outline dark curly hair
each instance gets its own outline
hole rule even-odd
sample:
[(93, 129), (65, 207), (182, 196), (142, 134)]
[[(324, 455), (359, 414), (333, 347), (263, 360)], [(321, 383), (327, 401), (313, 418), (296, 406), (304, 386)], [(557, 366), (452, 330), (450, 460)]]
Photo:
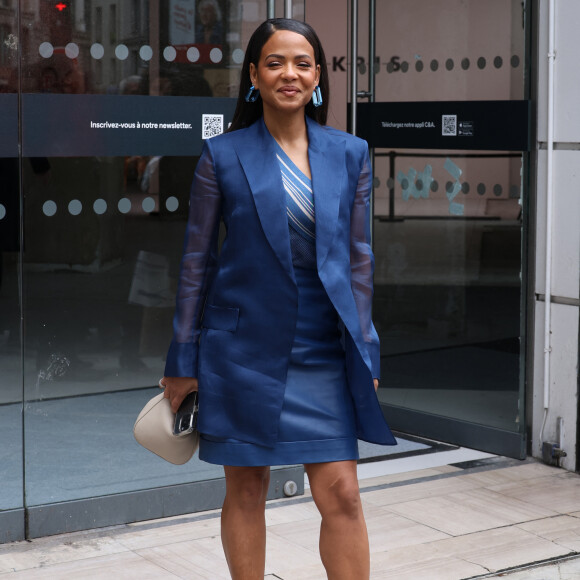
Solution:
[(249, 40), (242, 68), (239, 92), (235, 113), (229, 131), (233, 131), (249, 126), (259, 119), (263, 113), (263, 104), (260, 96), (254, 103), (246, 103), (245, 97), (251, 86), (250, 73), (250, 62), (257, 67), (260, 59), (262, 48), (276, 31), (285, 30), (297, 33), (303, 36), (313, 48), (316, 65), (320, 65), (319, 87), (322, 95), (323, 103), (320, 107), (315, 108), (311, 100), (306, 106), (305, 113), (320, 124), (325, 126), (327, 119), (329, 96), (329, 88), (328, 73), (325, 54), (317, 34), (311, 26), (298, 20), (280, 18), (266, 20), (256, 29)]

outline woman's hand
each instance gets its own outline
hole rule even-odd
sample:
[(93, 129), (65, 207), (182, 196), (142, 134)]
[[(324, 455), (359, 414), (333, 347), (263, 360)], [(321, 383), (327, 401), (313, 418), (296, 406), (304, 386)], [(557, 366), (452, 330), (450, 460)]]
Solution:
[(160, 381), (160, 387), (164, 386), (164, 397), (170, 400), (172, 412), (176, 413), (185, 397), (192, 392), (198, 390), (198, 379), (187, 377), (164, 377)]
[(375, 391), (376, 392), (377, 392), (379, 385), (379, 380), (375, 378), (373, 380)]

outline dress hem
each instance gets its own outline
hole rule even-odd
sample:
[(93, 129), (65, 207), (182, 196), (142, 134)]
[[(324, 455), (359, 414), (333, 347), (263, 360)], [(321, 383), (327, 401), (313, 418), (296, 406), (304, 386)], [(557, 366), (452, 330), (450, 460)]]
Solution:
[(273, 466), (333, 462), (359, 459), (357, 438), (344, 438), (283, 442), (279, 440), (273, 448), (259, 446), (249, 443), (226, 441), (214, 441), (207, 439), (202, 435), (200, 441), (199, 456), (200, 460), (212, 464), (234, 466)]

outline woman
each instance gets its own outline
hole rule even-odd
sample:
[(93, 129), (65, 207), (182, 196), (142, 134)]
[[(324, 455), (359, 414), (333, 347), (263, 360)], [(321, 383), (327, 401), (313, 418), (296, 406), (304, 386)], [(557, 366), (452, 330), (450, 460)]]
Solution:
[[(275, 19), (261, 24), (250, 39), (244, 62), (238, 103), (230, 132), (208, 141), (195, 172), (175, 321), (175, 335), (169, 351), (163, 385), (175, 411), (187, 393), (200, 387), (200, 459), (225, 466), (226, 496), (222, 513), (222, 542), (233, 580), (252, 580), (264, 577), (266, 531), (264, 513), (270, 465), (304, 463), (315, 502), (321, 514), (320, 551), (329, 579), (363, 580), (369, 576), (369, 550), (356, 473), (357, 437), (381, 444), (396, 444), (378, 404), (379, 342), (370, 317), (373, 258), (369, 243), (369, 201), (371, 178), (366, 142), (325, 126), (329, 95), (326, 62), (320, 42), (309, 25), (293, 20)], [(220, 216), (228, 233), (218, 256), (217, 241)]]
[(223, 32), (221, 11), (217, 0), (201, 0), (197, 7), (198, 21), (195, 28), (195, 42), (203, 44), (223, 44)]

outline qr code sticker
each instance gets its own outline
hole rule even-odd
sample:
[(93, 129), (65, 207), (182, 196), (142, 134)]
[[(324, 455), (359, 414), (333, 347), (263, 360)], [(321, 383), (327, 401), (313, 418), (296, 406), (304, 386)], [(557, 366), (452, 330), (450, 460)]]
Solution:
[(202, 139), (209, 139), (215, 136), (223, 133), (224, 123), (224, 114), (202, 114)]
[(457, 115), (442, 115), (442, 136), (457, 136)]

